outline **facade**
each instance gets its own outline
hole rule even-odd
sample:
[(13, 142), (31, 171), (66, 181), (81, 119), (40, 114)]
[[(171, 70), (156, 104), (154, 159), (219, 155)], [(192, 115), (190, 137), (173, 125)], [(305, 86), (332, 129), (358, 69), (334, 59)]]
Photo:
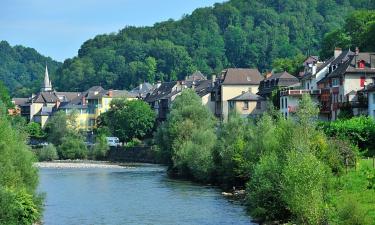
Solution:
[(215, 87), (212, 93), (212, 99), (215, 100), (215, 110), (214, 114), (220, 119), (227, 122), (229, 111), (229, 103), (228, 101), (240, 95), (244, 92), (248, 92), (257, 93), (260, 83), (263, 79), (263, 77), (257, 69), (248, 69), (230, 68), (223, 71), (221, 75), (215, 83)]
[(368, 103), (368, 115), (374, 119), (375, 119), (375, 83), (372, 84), (368, 86), (366, 91), (367, 95)]
[(363, 52), (365, 53), (360, 53), (358, 47), (355, 52), (348, 50), (342, 52), (330, 63), (328, 73), (323, 79), (318, 82), (318, 86), (321, 90), (321, 95), (320, 99), (321, 103), (321, 113), (329, 120), (337, 120), (340, 111), (347, 110), (351, 111), (355, 116), (360, 115), (367, 114), (368, 107), (367, 106), (367, 100), (362, 92), (368, 84), (375, 82), (375, 53)]
[(258, 95), (252, 93), (248, 91), (249, 92), (244, 92), (240, 95), (236, 97), (229, 100), (228, 101), (229, 107), (229, 111), (228, 113), (234, 112), (238, 113), (241, 117), (246, 118), (253, 117), (257, 117), (261, 115), (265, 112), (266, 108), (266, 100), (265, 98)]
[(76, 127), (82, 130), (89, 131), (96, 127), (96, 120), (100, 114), (107, 111), (110, 107), (110, 102), (115, 98), (137, 99), (137, 96), (126, 91), (120, 90), (105, 90), (101, 87), (95, 86), (84, 92), (58, 92), (53, 90), (51, 82), (49, 79), (47, 67), (43, 84), (39, 93), (28, 98), (14, 98), (13, 101), (19, 111), (21, 116), (25, 117), (27, 121), (40, 123), (43, 128), (53, 115), (53, 114), (60, 110), (61, 110), (68, 114), (75, 112), (77, 116), (76, 121)]

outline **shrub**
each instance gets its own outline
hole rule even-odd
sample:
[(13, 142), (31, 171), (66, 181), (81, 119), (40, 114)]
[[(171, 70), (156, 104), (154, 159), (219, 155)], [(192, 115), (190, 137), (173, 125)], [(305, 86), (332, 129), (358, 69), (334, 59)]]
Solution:
[(102, 159), (106, 157), (108, 152), (109, 148), (106, 137), (105, 135), (100, 135), (96, 138), (96, 142), (92, 149), (92, 158), (97, 159)]
[(62, 143), (58, 148), (58, 150), (59, 158), (64, 159), (83, 159), (87, 157), (87, 148), (82, 138), (82, 137), (74, 135), (69, 135), (67, 136), (62, 138)]
[(0, 186), (0, 224), (13, 225), (17, 225), (21, 224), (26, 225), (30, 225), (39, 219), (41, 215), (39, 206), (36, 204), (35, 200), (32, 195), (28, 193), (25, 189), (21, 189), (16, 191), (12, 189), (5, 189)]
[(43, 148), (37, 149), (36, 154), (39, 161), (50, 161), (58, 159), (57, 151), (54, 145), (53, 144), (49, 144), (46, 146), (41, 147)]
[(370, 225), (371, 223), (370, 219), (368, 218), (366, 214), (366, 210), (354, 199), (352, 197), (348, 196), (338, 207), (338, 220), (339, 218), (338, 224), (341, 225)]
[(260, 218), (267, 221), (279, 219), (285, 219), (289, 218), (290, 214), (289, 210), (286, 208), (286, 204), (281, 197), (281, 193), (282, 189), (281, 186), (282, 166), (276, 154), (274, 153), (267, 153), (269, 154), (262, 155), (258, 164), (255, 166), (253, 176), (247, 184), (247, 191), (248, 195), (246, 201), (249, 209), (252, 216), (256, 218)]
[(298, 224), (321, 224), (326, 220), (325, 215), (324, 190), (325, 188), (327, 175), (325, 167), (312, 153), (292, 151), (287, 154), (287, 161), (282, 173), (282, 198)]

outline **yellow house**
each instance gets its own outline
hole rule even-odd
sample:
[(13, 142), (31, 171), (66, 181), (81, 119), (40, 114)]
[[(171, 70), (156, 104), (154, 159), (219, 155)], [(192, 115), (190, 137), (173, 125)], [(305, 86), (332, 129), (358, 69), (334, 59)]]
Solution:
[(225, 121), (227, 121), (229, 110), (229, 103), (228, 101), (240, 95), (244, 92), (248, 92), (257, 93), (260, 82), (263, 80), (263, 77), (257, 69), (231, 68), (230, 68), (223, 71), (220, 78), (218, 79), (217, 84), (216, 92), (211, 94), (216, 98), (215, 113), (216, 116)]
[(258, 95), (254, 94), (250, 92), (243, 92), (242, 94), (236, 97), (229, 100), (228, 99), (229, 109), (228, 113), (235, 111), (237, 113), (242, 117), (244, 118), (253, 117), (257, 117), (264, 113), (266, 109), (266, 99)]

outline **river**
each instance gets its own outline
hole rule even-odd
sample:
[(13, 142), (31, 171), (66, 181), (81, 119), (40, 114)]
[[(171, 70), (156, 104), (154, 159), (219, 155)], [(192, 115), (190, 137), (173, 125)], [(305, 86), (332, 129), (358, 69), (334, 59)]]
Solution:
[(252, 224), (251, 219), (246, 213), (244, 207), (223, 197), (219, 189), (213, 187), (199, 185), (186, 181), (169, 179), (166, 174), (165, 167), (154, 165), (143, 164), (138, 166), (119, 168), (71, 168), (67, 169), (55, 168), (40, 168), (40, 180), (39, 191), (46, 194), (43, 224), (48, 225), (103, 224), (107, 225), (114, 224), (147, 224), (178, 225), (203, 224), (207, 225), (230, 224)]

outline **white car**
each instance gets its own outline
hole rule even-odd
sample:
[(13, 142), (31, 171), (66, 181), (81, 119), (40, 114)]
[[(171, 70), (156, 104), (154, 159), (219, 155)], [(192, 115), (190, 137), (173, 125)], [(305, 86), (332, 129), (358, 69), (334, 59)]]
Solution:
[(113, 147), (121, 146), (120, 145), (119, 138), (117, 137), (106, 137), (108, 146)]

